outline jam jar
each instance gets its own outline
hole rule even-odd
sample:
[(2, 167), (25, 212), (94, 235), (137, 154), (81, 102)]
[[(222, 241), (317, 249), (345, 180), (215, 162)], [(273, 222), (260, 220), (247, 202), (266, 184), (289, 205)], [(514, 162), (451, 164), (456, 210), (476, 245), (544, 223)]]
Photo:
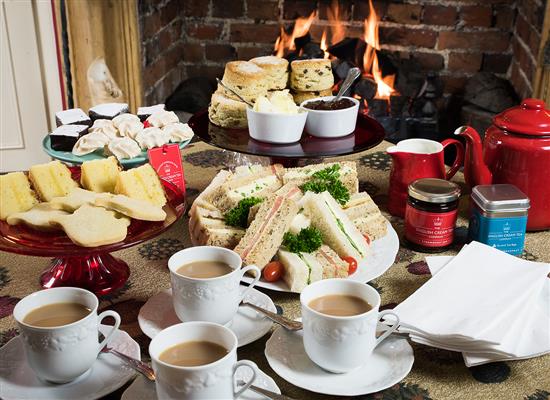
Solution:
[(447, 250), (453, 242), (456, 222), (460, 189), (456, 184), (443, 179), (427, 178), (422, 178), (411, 183), (408, 187), (408, 200), (405, 213), (405, 238), (408, 244), (412, 249), (423, 252), (438, 252)]

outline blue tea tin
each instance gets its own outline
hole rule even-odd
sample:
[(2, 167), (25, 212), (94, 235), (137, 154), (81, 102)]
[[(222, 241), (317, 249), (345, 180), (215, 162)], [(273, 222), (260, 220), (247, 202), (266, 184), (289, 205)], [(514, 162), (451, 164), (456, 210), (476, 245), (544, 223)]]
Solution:
[(514, 185), (506, 184), (496, 184), (492, 185), (478, 185), (472, 190), (471, 199), (471, 216), (469, 222), (469, 238), (481, 242), (513, 255), (519, 255), (523, 252), (528, 212), (530, 205), (529, 198)]

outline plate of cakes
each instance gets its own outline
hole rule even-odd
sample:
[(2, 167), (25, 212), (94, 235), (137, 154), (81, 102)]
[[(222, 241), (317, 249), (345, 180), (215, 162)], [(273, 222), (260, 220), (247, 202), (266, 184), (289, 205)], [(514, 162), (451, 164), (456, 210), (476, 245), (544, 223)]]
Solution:
[(43, 147), (46, 153), (56, 159), (76, 165), (81, 165), (84, 161), (99, 160), (114, 156), (123, 167), (130, 168), (147, 163), (147, 150), (171, 143), (178, 143), (181, 150), (192, 140), (193, 130), (186, 124), (180, 122), (178, 117), (174, 112), (165, 110), (163, 104), (147, 107), (139, 107), (137, 114), (129, 113), (128, 105), (124, 103), (106, 103), (93, 106), (87, 114), (79, 108), (60, 111), (56, 113), (56, 122), (57, 128), (46, 136), (43, 140)]
[[(210, 144), (227, 150), (262, 156), (290, 158), (312, 158), (322, 156), (340, 156), (366, 150), (380, 143), (385, 135), (384, 129), (377, 121), (358, 111), (358, 101), (352, 98), (343, 98), (348, 105), (342, 109), (314, 110), (309, 106), (315, 102), (326, 102), (331, 98), (334, 79), (330, 59), (308, 59), (289, 62), (285, 59), (274, 56), (262, 56), (246, 61), (231, 61), (226, 64), (223, 77), (212, 96), (209, 107), (194, 114), (189, 121), (189, 125), (200, 139)], [(320, 124), (314, 122), (322, 117), (324, 130), (321, 135), (315, 127)]]
[[(366, 192), (359, 192), (357, 173), (355, 162), (344, 161), (310, 165), (298, 168), (285, 168), (277, 164), (267, 166), (255, 165), (237, 167), (234, 171), (226, 170), (220, 171), (205, 190), (197, 197), (190, 210), (189, 230), (193, 244), (219, 246), (232, 249), (241, 255), (244, 265), (254, 264), (263, 271), (258, 286), (273, 290), (299, 293), (309, 284), (316, 281), (335, 277), (367, 282), (383, 274), (394, 262), (399, 246), (398, 235)], [(252, 281), (251, 277), (245, 277), (244, 281)]]
[(86, 161), (79, 167), (68, 167), (58, 160), (33, 166), (27, 172), (13, 172), (0, 176), (0, 227), (1, 235), (0, 246), (2, 250), (35, 255), (78, 255), (97, 252), (99, 248), (111, 250), (123, 248), (147, 239), (165, 230), (183, 214), (185, 207), (184, 197), (180, 190), (168, 182), (161, 180), (153, 168), (147, 163), (124, 172), (114, 155), (105, 159)]

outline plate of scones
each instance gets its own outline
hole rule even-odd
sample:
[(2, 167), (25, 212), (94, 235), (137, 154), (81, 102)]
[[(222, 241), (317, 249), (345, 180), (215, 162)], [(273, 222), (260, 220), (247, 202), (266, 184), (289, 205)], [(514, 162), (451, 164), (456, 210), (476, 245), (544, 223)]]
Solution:
[[(192, 244), (218, 246), (232, 249), (241, 256), (244, 265), (257, 265), (263, 273), (257, 286), (274, 290), (300, 293), (308, 284), (322, 279), (343, 278), (367, 282), (381, 275), (394, 263), (399, 246), (399, 240), (395, 231), (366, 192), (359, 192), (357, 173), (355, 162), (344, 161), (309, 165), (297, 168), (285, 168), (280, 164), (240, 166), (233, 170), (221, 170), (210, 184), (195, 200), (190, 210), (189, 230)], [(245, 277), (244, 281), (251, 281), (252, 277)]]
[[(290, 63), (285, 59), (274, 56), (262, 56), (246, 61), (241, 60), (228, 62), (225, 66), (223, 77), (212, 96), (208, 109), (200, 111), (193, 115), (189, 121), (189, 125), (200, 139), (211, 145), (228, 150), (249, 154), (273, 157), (290, 158), (310, 158), (322, 156), (340, 156), (366, 150), (380, 143), (385, 135), (384, 128), (375, 120), (362, 113), (358, 113), (356, 108), (351, 134), (321, 137), (308, 133), (308, 122), (303, 128), (303, 120), (297, 117), (304, 113), (305, 120), (309, 120), (313, 112), (303, 107), (304, 102), (325, 99), (332, 94), (332, 90), (335, 83), (330, 60), (326, 59), (295, 60)], [(324, 111), (334, 117), (344, 110)], [(290, 137), (289, 131), (300, 130)], [(287, 125), (282, 124), (283, 120), (289, 121)], [(239, 96), (250, 104), (244, 103)], [(301, 120), (302, 126), (298, 126)]]
[(139, 167), (124, 171), (115, 157), (111, 156), (105, 159), (86, 161), (79, 167), (68, 167), (58, 160), (33, 166), (27, 172), (13, 172), (0, 176), (0, 249), (17, 253), (46, 256), (57, 256), (80, 255), (125, 248), (153, 237), (164, 231), (182, 215), (185, 209), (184, 195), (175, 185), (160, 179), (150, 164), (146, 163)]
[(116, 158), (120, 164), (126, 168), (138, 166), (147, 162), (147, 150), (171, 143), (178, 143), (181, 150), (190, 142), (193, 136), (193, 131), (186, 123), (181, 123), (178, 117), (174, 112), (165, 110), (164, 104), (147, 107), (139, 107), (136, 114), (130, 114), (127, 103), (106, 103), (93, 106), (87, 114), (81, 109), (77, 108), (56, 112), (56, 128), (43, 139), (43, 147), (46, 153), (56, 159), (75, 165), (79, 165), (86, 161), (99, 160), (112, 156)]

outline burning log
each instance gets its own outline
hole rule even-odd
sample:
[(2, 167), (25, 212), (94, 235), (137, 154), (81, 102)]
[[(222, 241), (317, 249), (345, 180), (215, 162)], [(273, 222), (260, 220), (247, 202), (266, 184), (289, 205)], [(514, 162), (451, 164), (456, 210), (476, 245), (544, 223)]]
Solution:
[(296, 51), (299, 52), (309, 43), (310, 43), (312, 39), (310, 34), (308, 31), (304, 36), (298, 37), (294, 39), (294, 43), (296, 48)]
[(302, 50), (302, 52), (301, 56), (305, 58), (323, 58), (324, 56), (324, 52), (321, 48), (319, 43), (312, 42), (308, 42), (310, 43), (305, 44)]
[(354, 89), (354, 93), (360, 97), (369, 101), (369, 109), (370, 107), (370, 100), (374, 98), (377, 92), (377, 88), (378, 86), (376, 82), (372, 79), (367, 77), (362, 77), (362, 79), (355, 85)]
[(352, 64), (357, 65), (361, 65), (364, 52), (366, 48), (366, 43), (362, 39), (358, 38), (352, 38), (346, 37), (341, 41), (328, 47), (327, 50), (328, 53), (342, 60), (348, 61)]

